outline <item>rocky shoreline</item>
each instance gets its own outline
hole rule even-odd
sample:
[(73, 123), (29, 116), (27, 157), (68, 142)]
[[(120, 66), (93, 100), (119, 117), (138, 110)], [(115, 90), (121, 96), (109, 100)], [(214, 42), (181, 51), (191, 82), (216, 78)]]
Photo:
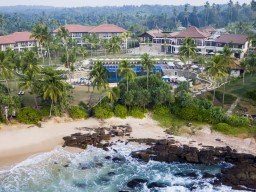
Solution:
[[(134, 142), (146, 144), (150, 146), (146, 150), (136, 151), (131, 154), (132, 157), (146, 162), (152, 160), (169, 163), (174, 162), (190, 163), (214, 165), (222, 163), (222, 162), (231, 163), (233, 166), (223, 169), (220, 174), (216, 175), (205, 174), (202, 178), (215, 178), (212, 184), (215, 185), (220, 185), (222, 184), (230, 186), (234, 189), (241, 189), (249, 191), (256, 191), (256, 157), (250, 154), (237, 153), (237, 152), (229, 147), (223, 147), (201, 146), (201, 148), (191, 147), (187, 145), (181, 145), (172, 138), (158, 140), (154, 139), (128, 139), (133, 129), (128, 125), (121, 125), (108, 128), (105, 127), (94, 129), (93, 128), (93, 133), (88, 133), (84, 134), (78, 133), (63, 138), (65, 142), (63, 147), (68, 146), (86, 149), (87, 145), (92, 145), (103, 148), (104, 150), (108, 150), (108, 147), (113, 144), (110, 140), (114, 137), (125, 137), (126, 142)], [(130, 186), (138, 185), (144, 182), (139, 177), (138, 179), (129, 183), (130, 188), (133, 188)], [(88, 128), (81, 128), (90, 132), (92, 129)], [(151, 185), (154, 186), (159, 184), (157, 182)], [(189, 176), (197, 177), (193, 174)]]

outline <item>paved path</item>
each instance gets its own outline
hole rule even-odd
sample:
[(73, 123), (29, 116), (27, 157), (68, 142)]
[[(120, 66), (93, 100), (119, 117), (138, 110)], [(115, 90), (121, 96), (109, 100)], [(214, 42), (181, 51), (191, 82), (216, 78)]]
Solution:
[(226, 113), (229, 117), (233, 112), (233, 111), (237, 105), (240, 100), (240, 99), (241, 98), (237, 97), (236, 101), (233, 103), (227, 111)]

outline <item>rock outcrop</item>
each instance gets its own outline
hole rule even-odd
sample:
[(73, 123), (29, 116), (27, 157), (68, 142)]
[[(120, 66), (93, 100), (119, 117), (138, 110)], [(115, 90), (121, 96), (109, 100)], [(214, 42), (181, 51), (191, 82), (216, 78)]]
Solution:
[[(200, 163), (212, 165), (222, 162), (226, 162), (231, 163), (235, 166), (222, 170), (221, 174), (217, 175), (217, 177), (221, 183), (231, 186), (236, 189), (238, 189), (242, 186), (246, 186), (247, 188), (255, 190), (256, 188), (256, 157), (252, 155), (239, 153), (229, 147), (220, 147), (204, 146), (200, 149), (192, 147), (186, 145), (182, 145), (178, 146), (174, 140), (158, 140), (152, 141), (151, 139), (148, 141), (144, 139), (144, 143), (150, 143), (153, 145), (151, 147), (145, 150), (137, 151), (132, 153), (131, 156), (138, 159), (148, 162), (149, 160), (153, 160), (163, 162), (177, 162)], [(140, 139), (139, 142), (143, 142)]]
[(87, 145), (91, 145), (104, 147), (105, 146), (101, 144), (101, 141), (108, 141), (113, 137), (119, 136), (120, 137), (126, 136), (130, 134), (131, 131), (132, 133), (132, 128), (128, 125), (122, 125), (118, 126), (114, 126), (110, 128), (104, 127), (94, 129), (88, 128), (79, 128), (79, 130), (87, 131), (89, 132), (93, 131), (93, 133), (85, 133), (87, 134), (76, 133), (69, 136), (64, 137), (63, 140), (65, 141), (63, 147), (67, 146), (80, 148), (82, 149), (86, 149)]

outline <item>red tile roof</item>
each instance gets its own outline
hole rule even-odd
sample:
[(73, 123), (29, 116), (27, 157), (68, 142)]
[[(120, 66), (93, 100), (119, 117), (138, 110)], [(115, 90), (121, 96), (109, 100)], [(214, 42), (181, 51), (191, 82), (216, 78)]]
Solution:
[(23, 42), (32, 41), (36, 41), (35, 38), (30, 38), (31, 34), (30, 32), (17, 32), (7, 35), (7, 38), (11, 39), (17, 43), (18, 42)]
[(204, 28), (202, 28), (202, 31), (205, 31), (207, 33), (212, 33), (218, 31), (210, 25), (211, 26), (208, 26)]
[(118, 26), (111, 24), (103, 24), (98, 26), (97, 26), (90, 30), (89, 32), (92, 33), (102, 33), (106, 32), (111, 33), (121, 33), (126, 32), (128, 31)]
[(210, 36), (210, 34), (203, 32), (196, 27), (194, 26), (192, 26), (190, 27), (184, 31), (182, 31), (178, 34), (173, 37), (178, 38), (184, 38), (188, 37), (195, 38), (206, 38)]
[[(77, 33), (75, 32), (80, 33), (84, 33), (88, 32), (96, 26), (84, 26), (77, 24), (68, 24), (64, 26), (68, 31), (72, 33)], [(59, 29), (54, 30), (53, 32), (57, 33)]]
[(248, 37), (244, 35), (236, 34), (223, 34), (217, 38), (215, 42), (220, 43), (224, 43), (229, 44), (227, 43), (240, 44), (244, 44), (248, 41), (247, 39)]
[[(115, 25), (111, 24), (104, 24), (97, 26), (84, 26), (77, 24), (69, 24), (64, 26), (69, 32), (74, 33), (100, 33), (104, 32), (115, 33), (121, 33), (126, 32), (128, 31), (124, 29)], [(57, 33), (59, 29), (57, 29), (52, 32)]]
[(15, 41), (11, 39), (6, 36), (0, 36), (0, 45), (13, 44), (17, 43)]

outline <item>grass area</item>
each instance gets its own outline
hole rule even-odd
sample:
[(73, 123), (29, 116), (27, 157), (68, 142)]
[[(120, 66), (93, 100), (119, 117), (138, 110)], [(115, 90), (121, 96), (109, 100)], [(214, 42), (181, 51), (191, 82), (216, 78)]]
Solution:
[(245, 138), (250, 137), (256, 137), (256, 128), (254, 127), (233, 127), (228, 125), (224, 123), (219, 123), (221, 124), (215, 125), (212, 128), (212, 129), (218, 132), (220, 132), (226, 135), (229, 135), (239, 137)]
[[(249, 91), (255, 89), (256, 81), (256, 76), (254, 75), (250, 75), (248, 74), (245, 78), (245, 82), (243, 85), (243, 80), (242, 78), (238, 78), (233, 80), (229, 83), (226, 84), (226, 92), (230, 94), (232, 94), (241, 98), (248, 98), (246, 94), (248, 90)], [(223, 88), (221, 86), (218, 90), (222, 92), (222, 91)]]
[[(101, 91), (103, 90), (97, 90), (95, 89), (92, 93), (92, 87), (90, 87), (89, 93), (88, 91), (88, 87), (86, 86), (75, 86), (74, 90), (73, 88), (71, 92), (71, 93), (73, 97), (72, 103), (70, 104), (74, 105), (78, 105), (80, 101), (87, 103), (89, 102), (91, 96), (91, 102), (92, 104), (97, 102), (99, 99), (101, 95)], [(25, 91), (25, 94), (20, 96), (23, 100), (23, 105), (26, 106), (32, 106), (32, 108), (35, 104), (33, 95), (32, 95), (27, 91), (23, 90)], [(11, 81), (7, 83), (8, 84), (11, 91), (11, 94), (16, 95), (17, 95), (20, 90), (18, 86), (19, 82)], [(40, 100), (38, 100), (38, 104), (40, 105)], [(4, 83), (3, 81), (2, 83)]]
[[(236, 101), (237, 97), (231, 94), (227, 93), (225, 93), (224, 104), (226, 104), (230, 105)], [(223, 96), (223, 92), (222, 92), (218, 90), (215, 92), (216, 99), (222, 103)]]
[[(158, 121), (159, 125), (164, 128), (167, 128), (167, 131), (172, 134), (177, 135), (190, 135), (194, 133), (195, 131), (196, 130), (201, 129), (205, 124), (205, 123), (193, 121), (189, 121), (181, 119), (178, 117), (172, 114), (160, 115), (153, 114), (152, 118), (157, 121)], [(188, 123), (192, 123), (192, 126), (190, 127), (189, 128)]]

